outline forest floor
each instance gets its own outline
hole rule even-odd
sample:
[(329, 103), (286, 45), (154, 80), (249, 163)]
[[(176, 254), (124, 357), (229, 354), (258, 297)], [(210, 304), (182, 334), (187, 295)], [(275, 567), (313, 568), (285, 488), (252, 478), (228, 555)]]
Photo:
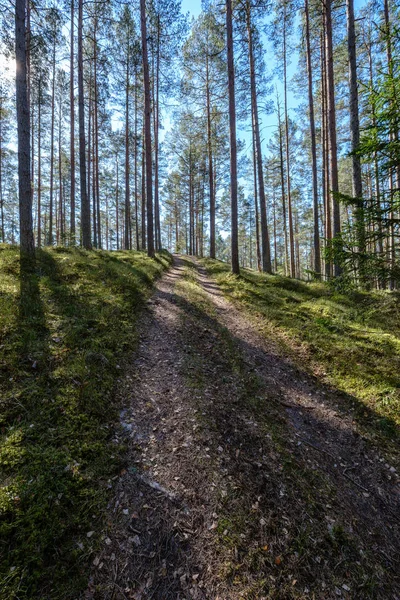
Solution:
[[(226, 299), (238, 283), (232, 278), (229, 291), (209, 277), (203, 263), (176, 256), (174, 266), (160, 281), (141, 318), (139, 345), (119, 384), (118, 396), (122, 409), (113, 440), (116, 449), (125, 447), (124, 467), (115, 481), (102, 541), (93, 559), (90, 581), (83, 598), (100, 600), (279, 599), (400, 599), (400, 576), (399, 457), (396, 448), (396, 423), (367, 404), (360, 415), (360, 401), (311, 372), (301, 345), (286, 353), (276, 329), (265, 330), (264, 315), (247, 309), (245, 303)], [(384, 424), (382, 436), (368, 428), (368, 422)], [(213, 264), (205, 263), (212, 273)]]
[(18, 248), (0, 244), (0, 600), (57, 600), (76, 599), (86, 586), (88, 568), (111, 490), (109, 482), (120, 470), (120, 453), (115, 453), (110, 433), (119, 414), (118, 407), (113, 401), (125, 354), (137, 345), (137, 320), (145, 303), (153, 291), (153, 282), (171, 264), (169, 253), (160, 253), (154, 261), (141, 252), (91, 252), (69, 248), (48, 248), (37, 251), (35, 272), (27, 277), (21, 278)]

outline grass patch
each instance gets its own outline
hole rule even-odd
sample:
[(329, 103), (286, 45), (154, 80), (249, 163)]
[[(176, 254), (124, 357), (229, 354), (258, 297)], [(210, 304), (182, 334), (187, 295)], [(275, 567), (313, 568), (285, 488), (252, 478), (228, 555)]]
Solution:
[(397, 438), (400, 421), (400, 297), (399, 293), (371, 292), (351, 292), (345, 295), (333, 291), (325, 283), (307, 283), (278, 276), (272, 276), (243, 269), (240, 278), (230, 275), (229, 266), (219, 261), (203, 260), (208, 274), (215, 279), (229, 299), (244, 307), (256, 322), (261, 332), (275, 343), (301, 367), (311, 371), (322, 381), (351, 396), (354, 403), (355, 414), (359, 420), (369, 427), (370, 431), (388, 439)]
[[(119, 408), (113, 404), (113, 393), (127, 352), (131, 351), (136, 341), (136, 321), (141, 307), (150, 294), (154, 280), (170, 263), (170, 255), (162, 253), (154, 261), (137, 252), (88, 252), (76, 249), (57, 248), (39, 251), (36, 272), (29, 280), (20, 281), (18, 249), (0, 245), (0, 564), (0, 598), (9, 600), (13, 598), (74, 598), (86, 583), (88, 562), (97, 542), (97, 536), (104, 514), (110, 478), (116, 474), (119, 464), (119, 455), (112, 443), (112, 424)], [(25, 299), (21, 303), (21, 290)]]

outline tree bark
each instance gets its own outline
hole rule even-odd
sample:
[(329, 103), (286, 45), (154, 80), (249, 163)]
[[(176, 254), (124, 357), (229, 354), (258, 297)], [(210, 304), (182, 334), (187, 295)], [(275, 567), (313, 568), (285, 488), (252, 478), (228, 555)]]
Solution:
[(313, 206), (313, 216), (314, 234), (313, 239), (314, 261), (314, 271), (318, 279), (321, 275), (321, 265), (320, 242), (318, 210), (319, 210), (318, 197), (317, 157), (316, 152), (316, 139), (314, 109), (313, 88), (312, 65), (311, 57), (310, 36), (309, 7), (308, 0), (305, 0), (306, 36), (306, 52), (307, 62), (308, 84), (309, 113), (311, 145), (312, 163)]
[(278, 117), (279, 139), (280, 172), (281, 187), (282, 205), (283, 226), (284, 234), (284, 274), (287, 276), (289, 273), (289, 261), (288, 238), (287, 228), (286, 205), (286, 196), (285, 183), (284, 170), (283, 147), (283, 142), (282, 127), (279, 97), (277, 100)]
[[(332, 0), (326, 0), (324, 4), (325, 32), (326, 55), (325, 53), (326, 65), (327, 99), (328, 127), (329, 151), (329, 171), (333, 213), (333, 235), (337, 240), (341, 233), (340, 208), (336, 195), (339, 191), (338, 176), (337, 151), (336, 120), (335, 94), (334, 83), (333, 54), (332, 25), (332, 18), (331, 11)], [(338, 277), (341, 273), (341, 268), (337, 257), (334, 261), (334, 275)]]
[(85, 144), (85, 126), (84, 103), (83, 57), (83, 0), (78, 0), (78, 102), (79, 124), (79, 143), (80, 165), (80, 184), (81, 206), (81, 242), (84, 248), (89, 249), (92, 247), (91, 240), (90, 210), (90, 200), (87, 193), (86, 153)]
[(159, 195), (159, 88), (160, 66), (160, 18), (157, 14), (157, 40), (156, 61), (155, 84), (154, 120), (154, 152), (155, 156), (154, 165), (154, 204), (155, 226), (155, 245), (157, 250), (161, 250), (161, 229), (160, 218)]
[(94, 132), (94, 152), (93, 171), (94, 179), (93, 184), (96, 191), (96, 206), (95, 206), (97, 217), (97, 246), (100, 250), (102, 247), (101, 223), (100, 206), (100, 179), (99, 172), (100, 174), (99, 161), (99, 130), (98, 107), (99, 101), (97, 71), (97, 28), (98, 24), (96, 15), (95, 19), (94, 30), (94, 55), (93, 59), (94, 67), (94, 80), (93, 84), (94, 100), (94, 120), (93, 124)]
[(120, 248), (119, 239), (119, 170), (118, 157), (118, 153), (117, 151), (116, 158), (116, 191), (115, 195), (116, 199), (116, 240), (117, 252)]
[(207, 52), (206, 57), (206, 96), (207, 118), (207, 139), (208, 161), (209, 188), (210, 216), (210, 259), (216, 259), (215, 229), (216, 207), (215, 201), (214, 184), (213, 161), (212, 142), (211, 117), (210, 85), (209, 76), (209, 57)]
[(269, 237), (267, 219), (265, 190), (262, 161), (262, 155), (260, 135), (258, 111), (255, 66), (253, 47), (253, 42), (251, 18), (251, 6), (249, 0), (246, 3), (246, 21), (248, 37), (249, 58), (250, 68), (251, 98), (252, 112), (254, 127), (255, 143), (258, 178), (258, 186), (260, 201), (261, 228), (262, 264), (263, 272), (272, 273)]
[(124, 246), (125, 250), (130, 250), (130, 217), (131, 219), (130, 210), (130, 159), (129, 155), (130, 151), (129, 136), (129, 127), (130, 123), (129, 104), (130, 78), (129, 68), (130, 70), (130, 31), (128, 31), (127, 41), (126, 60), (125, 89), (125, 208), (124, 231)]
[[(253, 170), (254, 192), (255, 221), (256, 245), (257, 267), (258, 271), (262, 271), (261, 259), (260, 236), (258, 201), (257, 169), (256, 147), (255, 140), (254, 114), (252, 115), (253, 119), (252, 136), (253, 158)], [(276, 264), (276, 256), (275, 258), (275, 266)]]
[(75, 149), (75, 104), (74, 81), (74, 0), (71, 0), (71, 10), (70, 53), (70, 230), (71, 242), (74, 246), (76, 239), (76, 227), (75, 204), (76, 184)]
[(234, 55), (233, 42), (232, 13), (232, 0), (226, 0), (226, 22), (228, 83), (229, 107), (230, 143), (230, 171), (231, 193), (231, 259), (232, 273), (239, 275), (240, 273), (238, 243), (238, 207), (237, 198), (238, 194), (237, 185), (237, 155), (235, 89)]
[(50, 143), (50, 179), (49, 202), (49, 220), (48, 243), (49, 246), (53, 245), (54, 240), (53, 235), (53, 221), (54, 203), (53, 199), (54, 187), (54, 138), (55, 102), (55, 85), (56, 67), (55, 63), (56, 59), (56, 41), (54, 38), (53, 42), (52, 65), (52, 81), (51, 104), (51, 120)]
[(353, 196), (357, 203), (355, 213), (359, 256), (358, 263), (359, 276), (362, 285), (365, 285), (365, 234), (364, 211), (362, 181), (361, 163), (360, 158), (356, 153), (360, 140), (359, 113), (357, 73), (356, 50), (355, 22), (354, 17), (354, 0), (346, 0), (347, 16), (348, 57), (349, 65), (349, 81), (350, 103), (349, 101), (350, 115), (351, 149), (352, 155), (352, 180)]
[(284, 7), (283, 38), (283, 65), (284, 73), (283, 77), (284, 91), (284, 103), (285, 125), (285, 144), (286, 166), (287, 195), (288, 213), (289, 236), (290, 262), (290, 276), (295, 278), (295, 256), (294, 239), (293, 222), (292, 205), (291, 188), (290, 165), (289, 136), (289, 126), (287, 100), (287, 60), (286, 37), (286, 0), (284, 0)]
[(145, 102), (144, 118), (145, 138), (146, 170), (146, 190), (147, 212), (147, 250), (148, 256), (153, 258), (155, 256), (154, 243), (153, 208), (152, 179), (152, 158), (151, 135), (151, 102), (147, 40), (146, 8), (146, 4), (145, 0), (140, 0), (141, 18), (142, 57), (143, 63), (144, 92)]
[(33, 267), (35, 250), (34, 243), (32, 209), (32, 196), (30, 164), (30, 120), (27, 85), (27, 63), (26, 40), (26, 23), (25, 18), (26, 0), (15, 0), (15, 43), (16, 65), (16, 96), (18, 140), (18, 180), (19, 202), (20, 237), (21, 266), (25, 271)]
[(141, 250), (140, 249), (139, 235), (138, 196), (138, 117), (138, 84), (137, 63), (135, 63), (135, 104), (134, 137), (134, 177), (135, 199), (135, 224), (136, 246), (137, 251)]

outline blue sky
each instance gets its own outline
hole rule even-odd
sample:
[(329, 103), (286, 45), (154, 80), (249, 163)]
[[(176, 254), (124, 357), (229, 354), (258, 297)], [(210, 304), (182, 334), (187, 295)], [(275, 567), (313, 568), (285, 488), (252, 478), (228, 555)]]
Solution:
[[(268, 142), (269, 134), (277, 125), (277, 119), (275, 114), (260, 114), (260, 120), (263, 131), (264, 143), (265, 150)], [(195, 17), (199, 15), (201, 11), (201, 0), (182, 0), (182, 10), (184, 13), (188, 12)], [(251, 137), (249, 133), (239, 128), (238, 135), (240, 138), (245, 140), (250, 153), (251, 145)], [(289, 78), (293, 75), (297, 67), (298, 56), (296, 55), (291, 57), (291, 63), (288, 68), (288, 74)], [(289, 110), (295, 108), (299, 102), (289, 90), (288, 97), (288, 104)], [(280, 81), (275, 79), (273, 84), (277, 86), (279, 94), (283, 97), (283, 87)], [(266, 57), (271, 56), (268, 40), (265, 40), (266, 50)]]
[(196, 17), (201, 11), (201, 0), (183, 0), (182, 3), (182, 9), (184, 13), (189, 12), (194, 16)]

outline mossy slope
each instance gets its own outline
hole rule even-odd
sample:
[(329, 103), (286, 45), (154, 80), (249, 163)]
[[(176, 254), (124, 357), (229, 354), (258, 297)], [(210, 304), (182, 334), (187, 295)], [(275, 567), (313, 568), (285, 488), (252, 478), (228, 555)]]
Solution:
[(303, 367), (309, 368), (319, 379), (355, 400), (356, 413), (369, 427), (369, 431), (388, 438), (396, 437), (396, 426), (400, 425), (400, 297), (398, 293), (374, 292), (350, 292), (346, 294), (339, 294), (323, 283), (307, 283), (278, 276), (272, 276), (242, 269), (241, 277), (237, 278), (232, 276), (228, 265), (218, 261), (205, 260), (204, 263), (210, 276), (214, 278), (228, 297), (248, 310), (262, 332)]
[[(118, 471), (119, 451), (113, 446), (110, 425), (116, 417), (118, 407), (113, 404), (113, 394), (126, 355), (133, 349), (136, 339), (136, 323), (142, 305), (151, 292), (154, 280), (170, 263), (169, 254), (160, 254), (154, 261), (137, 252), (91, 252), (60, 248), (38, 252), (37, 273), (28, 280), (20, 281), (18, 249), (2, 246), (0, 250), (0, 548), (0, 599), (15, 598), (75, 598), (87, 578), (87, 564), (93, 549), (106, 502), (109, 479)], [(26, 300), (21, 304), (21, 288)]]

